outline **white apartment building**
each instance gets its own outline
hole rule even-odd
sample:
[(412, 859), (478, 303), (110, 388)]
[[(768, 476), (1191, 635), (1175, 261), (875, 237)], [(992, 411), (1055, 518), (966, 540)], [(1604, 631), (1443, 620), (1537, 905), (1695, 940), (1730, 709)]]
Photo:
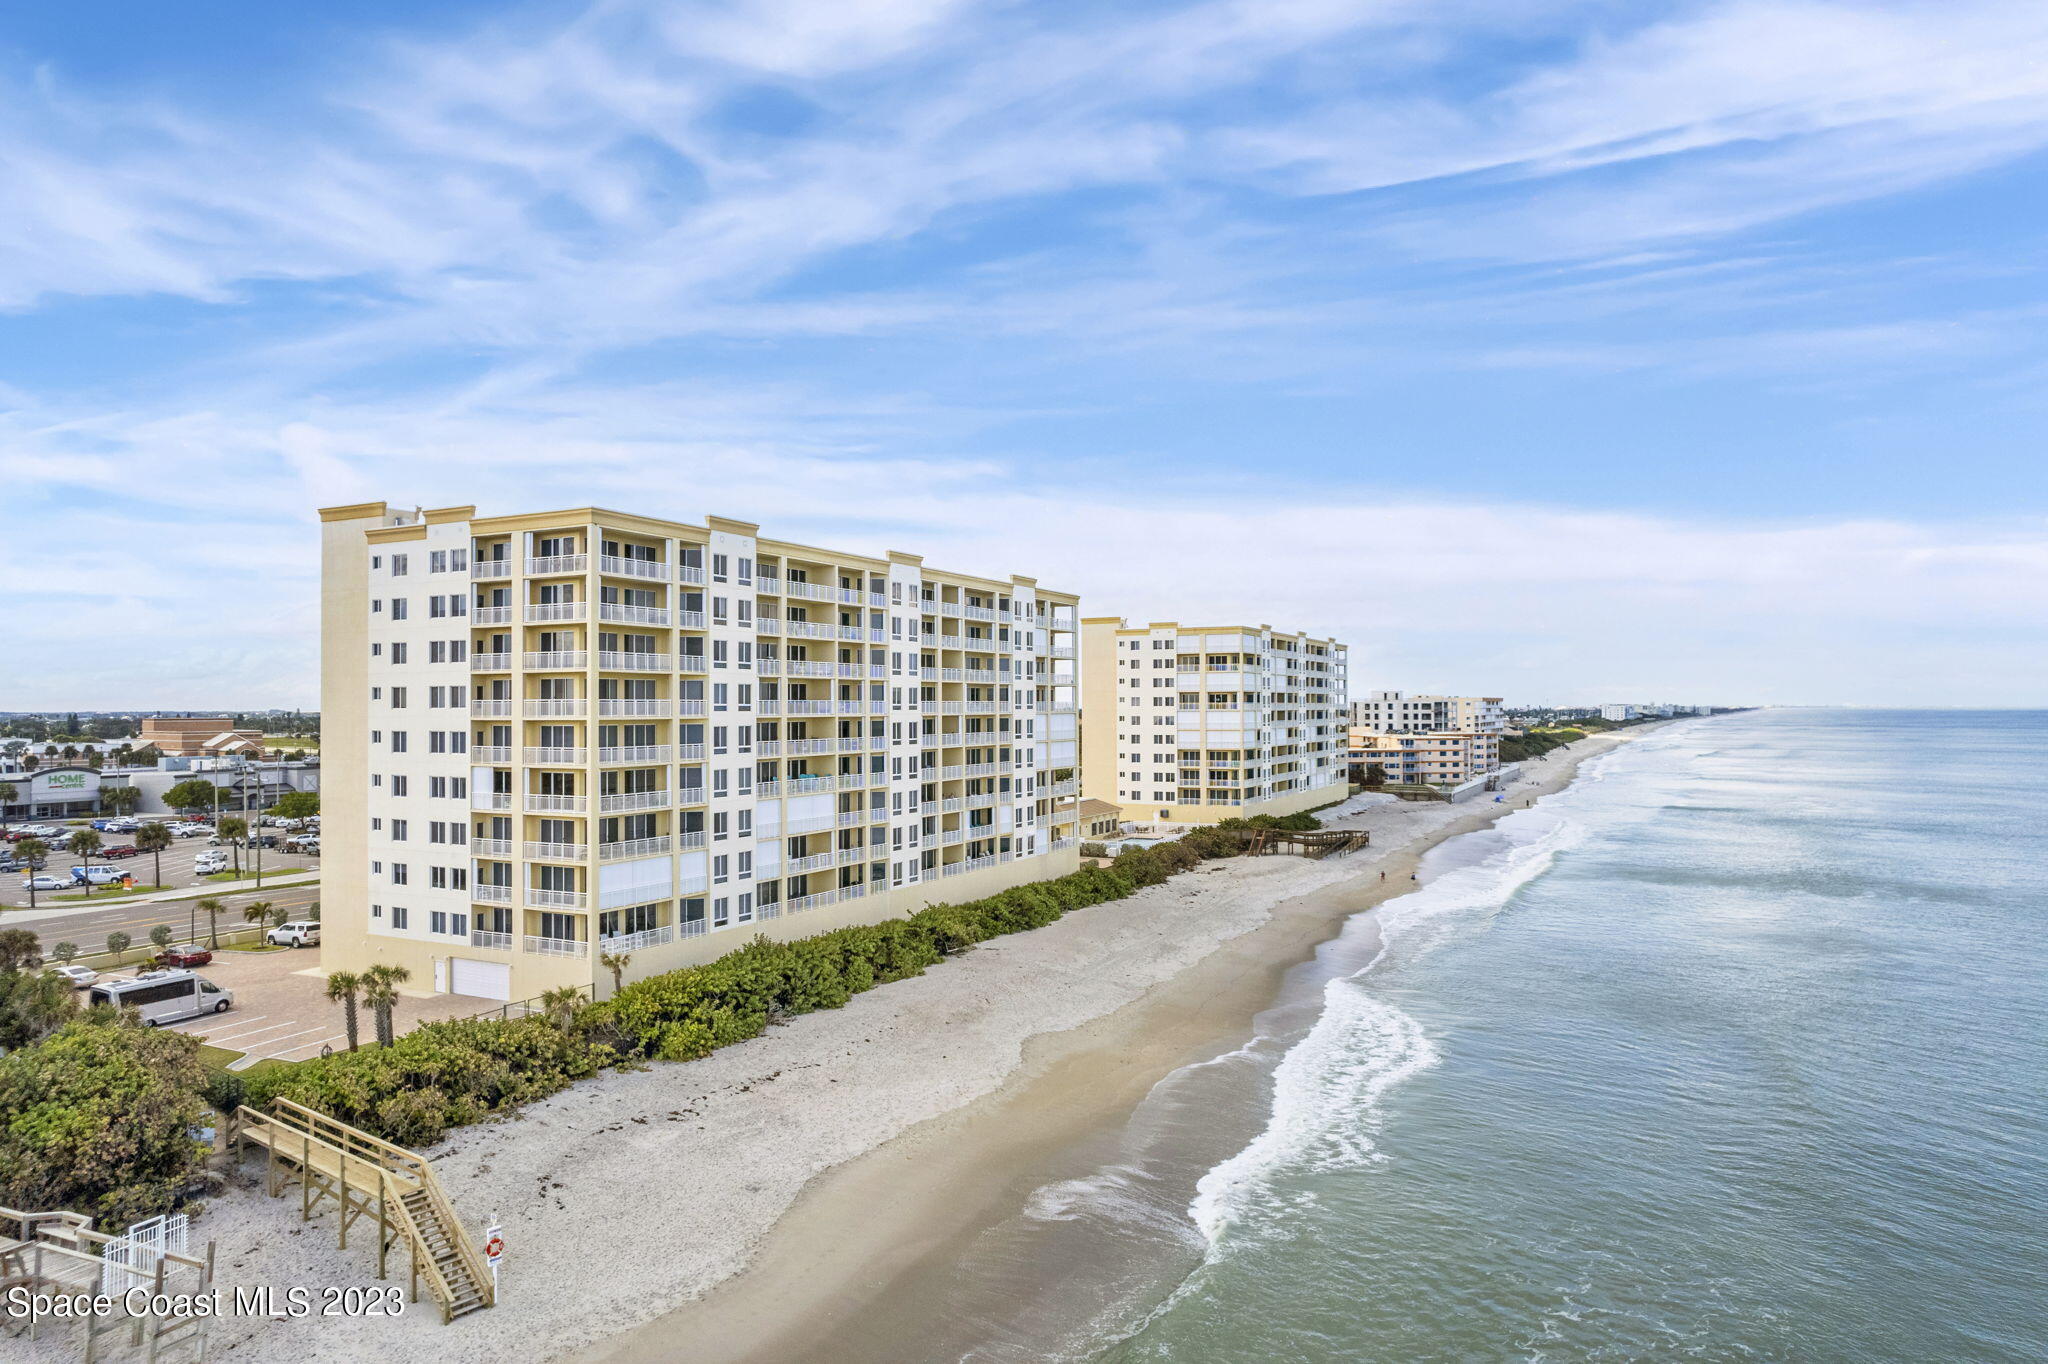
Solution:
[(1408, 696), (1398, 691), (1376, 691), (1350, 704), (1350, 724), (1375, 733), (1398, 733), (1459, 732), (1499, 734), (1507, 727), (1501, 698), (1426, 695)]
[(1638, 708), (1632, 704), (1618, 703), (1616, 704), (1604, 704), (1599, 708), (1600, 718), (1614, 722), (1624, 722), (1638, 717)]
[(1259, 626), (1184, 626), (1171, 621), (1133, 627), (1121, 618), (1101, 617), (1082, 621), (1082, 670), (1085, 699), (1082, 773), (1088, 797), (1120, 806), (1125, 820), (1211, 823), (1230, 817), (1294, 813), (1340, 800), (1347, 792), (1342, 709), (1347, 689), (1347, 654), (1344, 644)]
[(370, 503), (323, 510), (323, 966), (332, 971), (389, 962), (411, 970), (409, 988), (516, 1001), (564, 984), (610, 989), (602, 954), (630, 955), (629, 980), (716, 957), (760, 933), (790, 938), (973, 898), (1077, 867), (1076, 599), (1019, 576), (1000, 581), (931, 569), (909, 553), (876, 558), (765, 539), (754, 524), (712, 517), (701, 526), (594, 508), (481, 518), (468, 506), (409, 513)]

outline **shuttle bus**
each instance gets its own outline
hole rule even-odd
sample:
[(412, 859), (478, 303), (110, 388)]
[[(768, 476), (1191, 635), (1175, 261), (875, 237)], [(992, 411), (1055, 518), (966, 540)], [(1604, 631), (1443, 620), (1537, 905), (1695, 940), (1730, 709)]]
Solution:
[(148, 1025), (157, 1026), (211, 1013), (223, 1013), (232, 1007), (233, 994), (190, 971), (174, 970), (148, 973), (135, 979), (105, 979), (92, 986), (88, 998), (92, 1005), (110, 1004), (118, 1008), (135, 1008)]

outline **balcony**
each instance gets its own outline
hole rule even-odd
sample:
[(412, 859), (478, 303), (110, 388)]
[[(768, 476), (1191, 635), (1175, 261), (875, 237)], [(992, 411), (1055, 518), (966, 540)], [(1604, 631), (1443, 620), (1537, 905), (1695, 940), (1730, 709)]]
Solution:
[(778, 634), (782, 631), (783, 622), (780, 618), (766, 615), (758, 615), (755, 620), (754, 625), (758, 634)]
[(502, 717), (511, 715), (513, 702), (505, 698), (471, 700), (469, 713), (474, 717)]
[(507, 559), (477, 559), (472, 561), (471, 574), (474, 579), (487, 579), (503, 578), (511, 576), (512, 562)]
[(586, 602), (570, 602), (532, 603), (524, 607), (524, 620), (531, 623), (568, 622), (583, 621), (586, 616)]
[(497, 671), (509, 671), (512, 665), (511, 654), (504, 652), (480, 652), (470, 654), (470, 666), (472, 671), (480, 672)]
[(469, 845), (472, 855), (479, 858), (508, 858), (512, 856), (512, 840), (504, 839), (474, 838)]
[(671, 839), (666, 835), (609, 843), (601, 843), (598, 848), (600, 860), (615, 860), (663, 855), (671, 851)]
[(678, 581), (686, 584), (703, 585), (706, 581), (704, 569), (700, 566), (681, 564), (678, 568)]
[(826, 700), (784, 700), (783, 705), (786, 713), (792, 715), (826, 715), (834, 713), (834, 703)]
[(1073, 660), (1076, 656), (1076, 651), (1073, 645), (1049, 646), (1044, 652), (1049, 658), (1057, 660)]
[(599, 939), (599, 951), (615, 955), (628, 953), (670, 942), (674, 936), (674, 926), (664, 925), (631, 933), (607, 935)]
[(588, 749), (575, 747), (527, 747), (522, 750), (524, 763), (535, 765), (574, 766), (583, 765), (587, 760)]
[(524, 950), (529, 953), (548, 956), (577, 957), (586, 955), (586, 944), (580, 940), (527, 935), (524, 939)]
[(700, 611), (682, 610), (677, 613), (676, 623), (679, 628), (689, 630), (702, 630), (706, 628), (704, 613)]
[(523, 714), (529, 718), (582, 718), (586, 713), (587, 702), (581, 698), (547, 698), (543, 699), (529, 699), (524, 703)]
[(526, 560), (526, 575), (531, 576), (554, 576), (585, 573), (588, 567), (588, 556), (583, 554), (530, 557)]
[(523, 809), (529, 813), (559, 813), (582, 814), (586, 808), (586, 798), (579, 795), (566, 795), (535, 793), (530, 792), (525, 795)]
[(513, 615), (511, 606), (498, 605), (480, 606), (473, 607), (470, 617), (472, 624), (478, 626), (510, 624)]
[(686, 654), (678, 655), (676, 662), (676, 671), (685, 674), (702, 674), (706, 672), (704, 657), (700, 654)]
[(780, 594), (782, 590), (782, 580), (776, 576), (757, 573), (756, 582), (756, 594)]
[(706, 847), (707, 836), (703, 830), (686, 832), (676, 835), (676, 845), (679, 851), (690, 851)]
[(702, 761), (705, 756), (705, 746), (701, 744), (684, 744), (675, 746), (675, 756), (678, 761), (689, 762)]
[(783, 869), (786, 876), (830, 869), (837, 865), (837, 852), (827, 852), (788, 860)]
[(472, 887), (471, 898), (473, 902), (498, 904), (510, 904), (513, 898), (511, 885), (477, 884)]
[(784, 582), (783, 595), (790, 597), (822, 601), (830, 601), (835, 598), (832, 589), (822, 585), (799, 580), (788, 580)]
[(672, 712), (672, 702), (665, 699), (640, 700), (600, 699), (598, 703), (600, 717), (668, 718)]
[(473, 764), (507, 764), (512, 761), (511, 748), (506, 746), (473, 745), (470, 750), (470, 759)]
[(581, 862), (587, 860), (588, 846), (583, 844), (540, 842), (529, 841), (524, 844), (524, 856), (530, 860), (570, 862)]
[(672, 655), (664, 653), (601, 651), (598, 656), (598, 665), (601, 670), (614, 671), (633, 671), (666, 672), (672, 669), (674, 660)]
[(522, 666), (529, 670), (560, 670), (581, 669), (587, 666), (588, 651), (574, 650), (570, 651), (546, 651), (528, 652), (522, 655)]
[(668, 626), (670, 614), (667, 608), (601, 602), (599, 608), (599, 618), (604, 621), (662, 626)]
[(470, 936), (470, 946), (477, 948), (506, 951), (510, 951), (513, 946), (513, 934), (472, 929)]
[(588, 898), (585, 892), (560, 890), (529, 886), (524, 889), (524, 903), (530, 907), (578, 910), (586, 908)]
[(601, 573), (660, 581), (665, 580), (667, 575), (667, 566), (664, 561), (603, 555), (600, 559), (599, 567)]
[(668, 745), (645, 745), (637, 746), (603, 747), (598, 750), (598, 760), (601, 765), (638, 764), (664, 762), (669, 761), (670, 749)]
[(667, 808), (672, 802), (671, 792), (665, 790), (607, 794), (599, 796), (599, 811), (605, 813), (614, 813)]
[(508, 792), (472, 791), (471, 808), (478, 811), (510, 811), (513, 807), (513, 795)]

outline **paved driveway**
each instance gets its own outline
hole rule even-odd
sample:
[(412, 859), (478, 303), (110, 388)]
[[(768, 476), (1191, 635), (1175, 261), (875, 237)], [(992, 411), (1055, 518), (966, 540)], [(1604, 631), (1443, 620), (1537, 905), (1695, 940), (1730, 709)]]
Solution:
[[(342, 1006), (325, 998), (326, 979), (319, 966), (319, 953), (313, 949), (285, 949), (263, 952), (221, 951), (199, 974), (235, 994), (235, 1005), (227, 1014), (207, 1016), (171, 1027), (213, 1045), (247, 1053), (236, 1069), (266, 1058), (298, 1061), (319, 1055), (323, 1045), (342, 1051), (347, 1043)], [(394, 1014), (394, 1027), (401, 1034), (426, 1021), (463, 1016), (501, 1007), (499, 1001), (448, 994), (402, 996)], [(359, 1009), (361, 1044), (368, 1045), (375, 1035), (369, 1010)]]

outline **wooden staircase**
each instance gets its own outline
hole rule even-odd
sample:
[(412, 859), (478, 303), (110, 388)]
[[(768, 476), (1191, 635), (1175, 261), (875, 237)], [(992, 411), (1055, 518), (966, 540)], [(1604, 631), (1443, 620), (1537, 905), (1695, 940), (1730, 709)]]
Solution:
[(387, 1277), (389, 1251), (402, 1244), (410, 1261), (413, 1301), (417, 1301), (422, 1280), (441, 1308), (444, 1323), (494, 1304), (494, 1292), (485, 1260), (464, 1229), (425, 1158), (290, 1100), (277, 1098), (267, 1113), (242, 1106), (236, 1115), (236, 1140), (267, 1151), (270, 1193), (280, 1198), (288, 1184), (300, 1185), (304, 1220), (331, 1198), (337, 1207), (340, 1245), (345, 1249), (352, 1224), (373, 1215), (377, 1223), (378, 1278)]

